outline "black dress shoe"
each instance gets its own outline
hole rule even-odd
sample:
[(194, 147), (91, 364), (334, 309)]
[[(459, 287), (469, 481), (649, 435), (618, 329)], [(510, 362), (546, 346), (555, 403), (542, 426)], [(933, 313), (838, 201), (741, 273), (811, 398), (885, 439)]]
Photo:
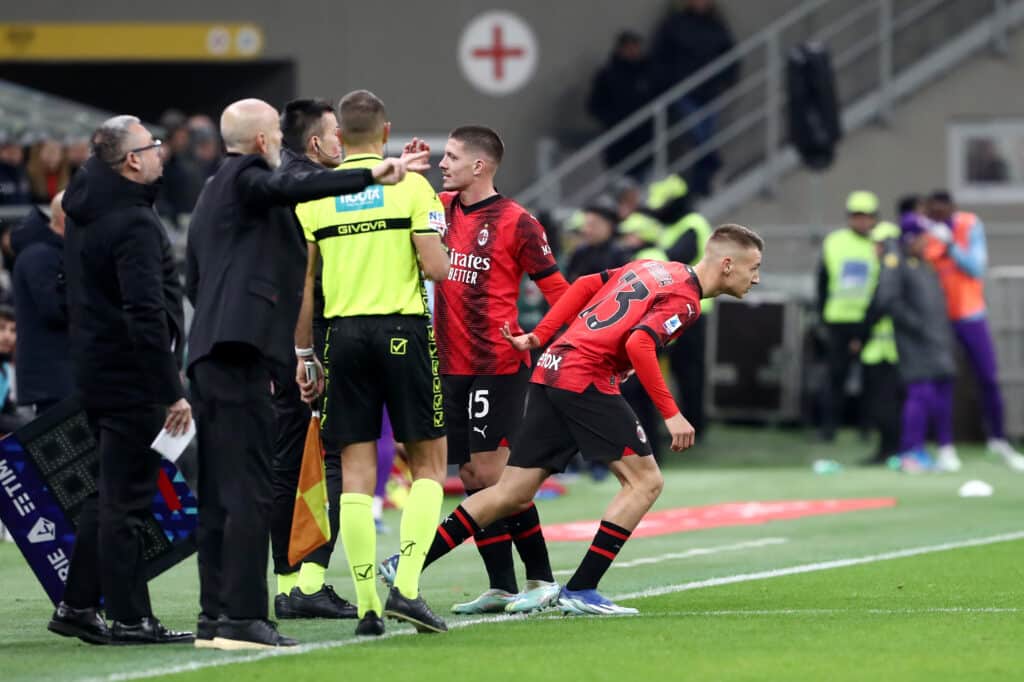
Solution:
[(214, 618), (202, 612), (198, 617), (195, 636), (195, 648), (215, 648), (213, 641), (217, 635), (220, 624), (226, 620), (224, 616)]
[(76, 637), (87, 643), (99, 645), (111, 644), (111, 634), (110, 630), (96, 608), (88, 608), (78, 609), (68, 606), (65, 602), (60, 602), (47, 626), (48, 630), (62, 636), (71, 637)]
[(403, 596), (397, 588), (392, 586), (385, 607), (384, 615), (399, 620), (408, 622), (415, 626), (416, 630), (421, 633), (441, 633), (449, 631), (445, 622), (435, 615), (421, 596), (415, 599), (409, 599)]
[(213, 647), (224, 650), (238, 650), (261, 649), (296, 646), (297, 640), (281, 635), (272, 621), (260, 619), (223, 619), (218, 623), (217, 634), (213, 641)]
[(293, 588), (288, 596), (280, 600), (285, 595), (278, 595), (275, 599), (275, 610), (278, 618), (287, 619), (305, 618), (354, 619), (358, 617), (357, 607), (337, 594), (331, 585), (325, 585), (315, 593), (308, 595), (304, 593), (297, 587)]
[(382, 636), (385, 632), (385, 625), (383, 619), (373, 610), (367, 611), (356, 627), (355, 632), (356, 636)]
[(169, 644), (184, 643), (191, 643), (195, 639), (193, 633), (169, 630), (155, 617), (143, 617), (139, 623), (131, 625), (116, 621), (111, 624), (111, 643), (117, 645)]

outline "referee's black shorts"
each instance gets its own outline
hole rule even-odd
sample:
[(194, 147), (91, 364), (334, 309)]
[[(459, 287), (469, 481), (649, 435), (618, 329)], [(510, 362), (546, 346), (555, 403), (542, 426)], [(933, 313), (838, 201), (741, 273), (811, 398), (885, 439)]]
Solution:
[(580, 452), (585, 460), (609, 463), (627, 456), (652, 456), (652, 451), (649, 439), (632, 409), (622, 395), (608, 395), (591, 388), (581, 393), (531, 383), (528, 388), (524, 415), (507, 465), (523, 468), (540, 468), (555, 472), (563, 472), (576, 453)]
[(325, 344), (326, 380), (322, 433), (325, 448), (331, 453), (353, 443), (377, 441), (381, 435), (383, 409), (386, 405), (396, 440), (406, 442), (434, 439), (445, 436), (445, 416), (436, 342), (429, 318), (419, 316), (389, 315), (332, 318)]

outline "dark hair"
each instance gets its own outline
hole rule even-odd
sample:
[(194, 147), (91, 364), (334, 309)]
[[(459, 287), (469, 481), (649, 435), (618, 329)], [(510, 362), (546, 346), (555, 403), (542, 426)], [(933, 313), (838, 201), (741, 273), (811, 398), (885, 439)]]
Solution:
[(931, 192), (928, 197), (928, 201), (940, 202), (945, 203), (953, 204), (954, 200), (952, 194), (947, 189), (936, 189)]
[(384, 127), (387, 121), (387, 114), (382, 100), (368, 90), (356, 90), (345, 95), (340, 101), (338, 107), (339, 126), (346, 142), (353, 144), (364, 144), (377, 141), (382, 135)]
[(619, 221), (616, 211), (603, 203), (591, 203), (582, 208), (583, 213), (593, 213), (601, 217), (611, 223), (613, 227), (617, 226)]
[(500, 136), (491, 128), (478, 125), (468, 125), (456, 128), (449, 134), (450, 138), (458, 140), (466, 146), (485, 154), (496, 164), (500, 164), (503, 158), (504, 146)]
[(764, 252), (764, 241), (756, 232), (744, 226), (736, 224), (724, 224), (715, 228), (710, 237), (708, 242), (719, 242), (728, 241), (741, 246), (755, 248), (759, 251)]
[(298, 154), (303, 154), (310, 139), (319, 132), (317, 128), (320, 124), (324, 113), (333, 113), (333, 106), (327, 101), (320, 99), (297, 99), (289, 102), (285, 105), (281, 120), (284, 147)]
[(614, 49), (619, 50), (628, 45), (643, 44), (643, 37), (637, 32), (630, 30), (623, 30), (617, 36)]
[(917, 206), (921, 201), (921, 196), (916, 194), (910, 194), (900, 198), (897, 204), (897, 217), (901, 216), (905, 213), (914, 211)]
[(0, 303), (0, 320), (12, 322), (16, 322), (15, 308), (12, 305), (4, 303)]
[(93, 132), (90, 141), (92, 154), (105, 164), (112, 166), (116, 166), (125, 160), (125, 142), (129, 135), (132, 125), (140, 123), (140, 119), (130, 115), (118, 115), (107, 120)]

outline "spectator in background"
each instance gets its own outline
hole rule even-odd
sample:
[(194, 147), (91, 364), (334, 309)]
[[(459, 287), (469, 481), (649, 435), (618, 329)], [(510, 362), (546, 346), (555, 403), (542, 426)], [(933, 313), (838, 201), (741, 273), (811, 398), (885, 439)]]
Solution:
[[(653, 50), (653, 64), (659, 75), (660, 91), (667, 90), (693, 74), (733, 48), (734, 39), (727, 23), (712, 0), (676, 0), (673, 8), (657, 29)], [(728, 68), (702, 83), (673, 104), (672, 114), (679, 121), (706, 106), (738, 80), (739, 64), (735, 63)], [(722, 164), (717, 150), (711, 150), (696, 162), (691, 171), (689, 179), (692, 191), (703, 196), (710, 195), (713, 177)], [(717, 123), (717, 113), (707, 113), (698, 120), (689, 131), (695, 147), (706, 143), (714, 136)]]
[[(996, 354), (989, 329), (984, 294), (984, 280), (987, 263), (987, 249), (983, 223), (975, 214), (958, 210), (951, 194), (944, 190), (937, 190), (929, 196), (926, 205), (927, 217), (933, 222), (930, 226), (932, 237), (925, 254), (938, 273), (945, 294), (948, 316), (957, 337), (967, 356), (979, 385), (984, 415), (988, 426), (988, 450), (1002, 457), (1010, 469), (1024, 472), (1024, 456), (1015, 450), (1005, 438), (1002, 395), (999, 387)], [(953, 386), (949, 385), (943, 388), (951, 394), (947, 398), (951, 403)]]
[[(624, 31), (617, 37), (614, 50), (608, 61), (595, 76), (587, 106), (589, 113), (599, 120), (606, 130), (612, 128), (651, 100), (656, 93), (657, 83), (654, 72), (643, 48), (643, 40), (639, 34), (631, 31)], [(620, 169), (617, 165), (640, 148), (649, 143), (654, 135), (651, 121), (644, 121), (622, 136), (606, 149), (604, 157), (606, 166), (641, 180), (650, 164), (650, 154), (643, 154), (641, 161)]]
[(25, 411), (18, 411), (17, 406), (16, 373), (14, 367), (17, 334), (14, 309), (6, 304), (0, 304), (0, 434), (10, 433), (25, 425), (31, 420), (31, 416)]
[(69, 175), (73, 176), (75, 172), (85, 164), (89, 157), (91, 152), (90, 146), (88, 138), (75, 138), (68, 141), (65, 150), (65, 154), (69, 170)]
[(612, 183), (612, 191), (616, 204), (616, 208), (619, 221), (623, 221), (626, 219), (641, 206), (642, 202), (643, 194), (641, 187), (636, 181), (628, 176), (623, 176)]
[(19, 380), (18, 403), (31, 408), (36, 416), (72, 394), (72, 380), (70, 360), (70, 347), (63, 271), (64, 213), (61, 202), (64, 193), (60, 192), (51, 202), (49, 219), (35, 206), (29, 217), (11, 236), (11, 244), (16, 256), (13, 274), (14, 305), (19, 319), (22, 342), (16, 364)]
[(51, 139), (44, 139), (33, 146), (30, 152), (26, 169), (30, 185), (32, 201), (36, 203), (49, 204), (55, 195), (67, 186), (70, 175), (70, 170), (61, 145), (58, 141)]
[(158, 199), (157, 207), (160, 214), (170, 220), (173, 225), (180, 226), (181, 220), (192, 212), (199, 191), (204, 180), (191, 158), (190, 147), (190, 136), (186, 117), (182, 112), (173, 109), (167, 111), (161, 116), (160, 123), (166, 132), (167, 140), (161, 150), (164, 155), (164, 169), (163, 180)]
[(24, 149), (13, 138), (0, 139), (0, 205), (22, 205), (31, 203), (31, 190), (27, 174), (24, 165)]
[(945, 299), (936, 271), (923, 257), (928, 238), (921, 215), (906, 212), (901, 219), (901, 239), (887, 241), (876, 288), (864, 325), (869, 328), (886, 315), (892, 317), (899, 360), (899, 371), (907, 390), (903, 408), (901, 447), (902, 465), (905, 471), (916, 472), (930, 469), (936, 466), (925, 447), (930, 424), (934, 429), (939, 447), (937, 468), (944, 471), (957, 471), (962, 467), (953, 444), (953, 416), (952, 385), (956, 373), (952, 331), (945, 317)]
[(615, 210), (602, 204), (592, 204), (583, 209), (583, 218), (580, 230), (581, 244), (570, 257), (566, 270), (566, 277), (570, 282), (584, 275), (597, 273), (624, 265), (630, 258), (614, 242), (618, 222)]

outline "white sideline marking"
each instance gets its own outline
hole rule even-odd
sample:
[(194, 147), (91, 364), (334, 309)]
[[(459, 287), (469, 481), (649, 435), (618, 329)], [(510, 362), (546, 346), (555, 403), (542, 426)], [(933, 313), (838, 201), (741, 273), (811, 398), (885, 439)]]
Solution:
[(1024, 531), (968, 540), (914, 548), (855, 558), (842, 559), (794, 566), (785, 568), (716, 578), (673, 585), (658, 587), (636, 592), (617, 595), (611, 598), (615, 601), (657, 596), (689, 590), (819, 571), (916, 556), (924, 554), (985, 545), (1024, 539)]
[[(741, 542), (730, 545), (726, 545), (704, 548), (693, 548), (683, 552), (668, 553), (651, 557), (644, 557), (628, 561), (612, 563), (611, 567), (617, 569), (630, 568), (638, 566), (657, 564), (666, 561), (684, 559), (746, 549), (758, 548), (788, 543), (788, 538), (765, 538), (760, 540)], [(575, 573), (575, 569), (553, 571), (553, 575), (571, 575)]]
[[(1017, 608), (984, 607), (926, 607), (920, 608), (885, 609), (791, 609), (759, 610), (705, 610), (658, 612), (656, 617), (722, 617), (745, 616), (818, 616), (860, 614), (879, 615), (958, 614), (986, 614), (1021, 613), (1024, 609)], [(537, 619), (549, 619), (562, 618), (558, 615), (542, 616)]]
[[(814, 563), (767, 571), (722, 577), (613, 596), (615, 601), (655, 596), (689, 590), (846, 567), (957, 549), (988, 545), (1024, 539), (1024, 531), (914, 548), (861, 557)], [(82, 682), (117, 682), (142, 679), (260, 660), (278, 656), (290, 656), (314, 651), (367, 643), (390, 638), (416, 634), (413, 630), (391, 631), (380, 638), (352, 638), (341, 640), (311, 643), (272, 651), (262, 651), (242, 656), (213, 660), (197, 660), (187, 663), (140, 671), (118, 673), (96, 678), (85, 678)], [(523, 616), (491, 616), (450, 623), (449, 628), (455, 629), (481, 624), (489, 624), (521, 620)], [(1000, 612), (1004, 611), (983, 609), (951, 609), (949, 613)], [(731, 615), (731, 612), (686, 612), (694, 616), (707, 615)], [(765, 615), (786, 615), (788, 610), (775, 612), (761, 612)], [(738, 611), (735, 615), (756, 614), (752, 611)]]

